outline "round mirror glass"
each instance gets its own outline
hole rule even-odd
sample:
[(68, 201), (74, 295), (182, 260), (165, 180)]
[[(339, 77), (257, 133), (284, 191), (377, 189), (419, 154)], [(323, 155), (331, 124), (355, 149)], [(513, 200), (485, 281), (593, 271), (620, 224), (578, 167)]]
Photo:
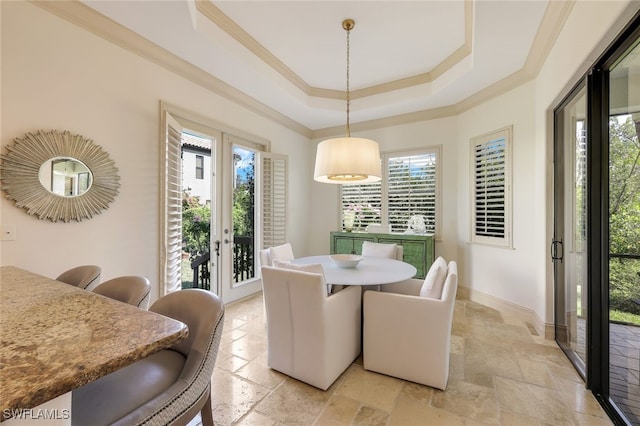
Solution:
[(88, 167), (82, 162), (77, 159), (68, 157), (55, 157), (48, 160), (41, 165), (39, 172), (39, 180), (45, 189), (51, 193), (61, 196), (68, 197), (73, 197), (81, 195), (88, 191), (93, 182), (92, 174)]

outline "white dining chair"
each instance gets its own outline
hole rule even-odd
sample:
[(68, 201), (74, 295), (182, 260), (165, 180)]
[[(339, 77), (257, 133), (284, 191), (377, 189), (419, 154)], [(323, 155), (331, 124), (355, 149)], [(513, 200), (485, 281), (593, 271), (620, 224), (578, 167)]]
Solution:
[[(360, 290), (354, 286), (327, 297), (326, 283), (323, 274), (283, 268), (263, 267), (262, 272), (267, 324), (267, 363), (269, 367), (325, 391), (346, 370), (360, 353), (361, 347), (361, 303)], [(303, 265), (317, 271), (320, 265)]]
[(432, 266), (424, 280), (412, 279), (400, 283), (385, 285), (379, 292), (369, 291), (364, 294), (363, 305), (363, 365), (364, 369), (445, 390), (447, 384), (449, 372), (452, 320), (458, 283), (456, 262), (452, 261), (448, 264), (440, 257)]
[(295, 258), (291, 243), (286, 243), (278, 246), (269, 247), (269, 261), (272, 262), (275, 260), (288, 261), (294, 260)]

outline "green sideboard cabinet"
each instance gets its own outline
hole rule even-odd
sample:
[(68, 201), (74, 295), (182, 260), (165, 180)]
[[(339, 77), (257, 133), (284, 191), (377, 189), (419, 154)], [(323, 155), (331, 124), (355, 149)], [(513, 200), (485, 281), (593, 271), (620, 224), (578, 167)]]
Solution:
[(361, 254), (363, 241), (368, 241), (380, 243), (391, 243), (403, 246), (403, 260), (411, 264), (416, 267), (417, 271), (415, 278), (423, 279), (428, 271), (434, 260), (435, 253), (434, 246), (434, 235), (396, 234), (370, 233), (357, 232), (330, 232), (330, 250), (331, 254)]

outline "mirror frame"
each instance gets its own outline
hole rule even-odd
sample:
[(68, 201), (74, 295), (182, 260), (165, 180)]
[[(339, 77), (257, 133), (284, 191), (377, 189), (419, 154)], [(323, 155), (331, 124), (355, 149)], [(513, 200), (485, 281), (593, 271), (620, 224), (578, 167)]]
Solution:
[[(12, 144), (7, 146), (7, 154), (1, 155), (2, 165), (0, 172), (0, 181), (8, 199), (14, 200), (16, 207), (25, 209), (28, 214), (37, 216), (41, 220), (49, 220), (53, 222), (89, 219), (107, 209), (118, 193), (120, 178), (115, 163), (104, 150), (90, 139), (65, 131), (52, 130), (48, 131), (39, 130), (34, 133), (26, 133), (23, 138), (15, 138)], [(76, 159), (87, 165), (93, 176), (92, 186), (83, 194), (71, 198), (55, 194), (46, 189), (39, 180), (39, 172), (42, 164), (54, 157), (67, 157)]]

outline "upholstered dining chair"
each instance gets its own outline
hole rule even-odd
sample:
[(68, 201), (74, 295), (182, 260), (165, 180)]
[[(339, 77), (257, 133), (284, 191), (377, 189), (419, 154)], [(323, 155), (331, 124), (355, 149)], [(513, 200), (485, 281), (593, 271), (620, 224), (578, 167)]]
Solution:
[(200, 289), (186, 289), (163, 296), (152, 305), (148, 310), (184, 322), (189, 328), (189, 336), (169, 349), (159, 351), (141, 360), (77, 389), (72, 392), (72, 425), (187, 425), (200, 411), (203, 425), (213, 426), (211, 399), (211, 379), (223, 329), (224, 306), (220, 298), (211, 292)]
[(151, 287), (148, 279), (141, 276), (122, 276), (106, 281), (95, 288), (92, 292), (139, 307), (143, 309), (147, 309), (149, 305), (149, 296)]
[(56, 280), (90, 291), (99, 285), (101, 273), (101, 267), (94, 265), (82, 265), (68, 270), (59, 275)]
[[(364, 241), (362, 245), (361, 252), (363, 256), (377, 257), (393, 259), (403, 261), (403, 246), (393, 243), (377, 243), (369, 241)], [(363, 292), (367, 290), (379, 290), (379, 285), (361, 286)]]
[(362, 249), (361, 254), (364, 256), (378, 257), (394, 259), (402, 261), (403, 259), (403, 246), (393, 243), (377, 243), (369, 241), (364, 241), (362, 245)]
[(269, 249), (267, 248), (268, 249), (263, 249), (259, 251), (259, 267), (266, 266), (272, 266), (271, 261), (269, 254)]
[(288, 261), (294, 260), (295, 258), (292, 246), (289, 242), (278, 246), (269, 247), (269, 261), (272, 262), (275, 260)]
[[(325, 391), (343, 373), (360, 353), (361, 345), (361, 294), (358, 286), (352, 286), (328, 297), (326, 284), (323, 273), (306, 272), (300, 264), (297, 270), (271, 267), (262, 267), (262, 274), (267, 324), (267, 363), (270, 368)], [(322, 271), (321, 265), (307, 265), (311, 271)]]
[(438, 258), (432, 265), (424, 280), (412, 279), (398, 283), (384, 285), (379, 292), (369, 291), (364, 293), (363, 306), (363, 367), (368, 370), (445, 390), (449, 373), (451, 333), (454, 308), (458, 282), (456, 261), (452, 261), (447, 265), (443, 258)]

